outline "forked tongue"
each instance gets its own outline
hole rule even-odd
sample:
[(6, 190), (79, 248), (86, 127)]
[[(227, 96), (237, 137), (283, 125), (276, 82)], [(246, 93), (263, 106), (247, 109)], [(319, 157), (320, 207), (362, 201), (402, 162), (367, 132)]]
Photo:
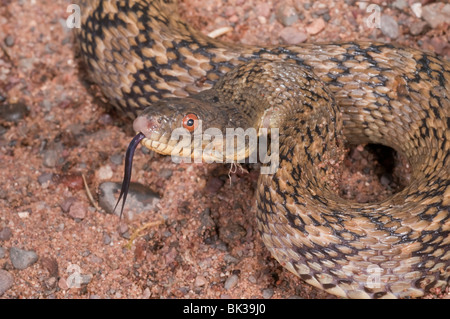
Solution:
[(143, 133), (139, 133), (133, 138), (128, 147), (126, 152), (125, 159), (124, 175), (121, 188), (121, 191), (113, 212), (115, 211), (120, 201), (123, 198), (120, 216), (121, 219), (122, 215), (130, 185), (132, 170), (132, 164), (134, 153), (137, 147), (141, 141), (145, 136)]

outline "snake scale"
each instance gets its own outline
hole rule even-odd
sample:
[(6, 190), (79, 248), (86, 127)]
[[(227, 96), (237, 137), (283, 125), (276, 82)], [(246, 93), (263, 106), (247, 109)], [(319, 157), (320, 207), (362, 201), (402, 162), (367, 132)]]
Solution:
[[(431, 288), (448, 286), (450, 270), (450, 63), (431, 53), (384, 43), (352, 42), (259, 47), (231, 44), (209, 38), (193, 29), (177, 16), (175, 4), (168, 0), (98, 1), (80, 1), (82, 12), (82, 26), (78, 33), (82, 54), (92, 77), (112, 104), (133, 119), (144, 110), (133, 124), (147, 148), (170, 154), (168, 136), (175, 127), (192, 124), (201, 119), (203, 126), (224, 128), (228, 125), (241, 125), (258, 128), (279, 128), (280, 161), (278, 170), (272, 174), (261, 174), (256, 193), (258, 229), (267, 248), (283, 266), (306, 282), (338, 296), (357, 298), (419, 297)], [(386, 145), (405, 155), (412, 168), (411, 182), (403, 190), (380, 202), (364, 204), (347, 201), (336, 195), (327, 179), (344, 138), (351, 143), (376, 143)]]

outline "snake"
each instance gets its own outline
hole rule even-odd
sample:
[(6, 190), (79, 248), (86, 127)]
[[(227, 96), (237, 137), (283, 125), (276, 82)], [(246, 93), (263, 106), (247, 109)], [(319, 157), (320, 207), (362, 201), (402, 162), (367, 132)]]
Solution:
[[(202, 133), (211, 128), (253, 128), (260, 138), (264, 128), (271, 145), (278, 144), (278, 163), (275, 171), (260, 175), (255, 192), (256, 222), (260, 237), (271, 254), (282, 266), (305, 282), (336, 296), (351, 298), (391, 298), (420, 297), (433, 288), (445, 288), (450, 282), (450, 62), (435, 54), (390, 43), (357, 41), (287, 45), (255, 46), (228, 43), (202, 34), (182, 20), (177, 13), (176, 2), (171, 0), (87, 1), (78, 1), (81, 9), (81, 27), (76, 32), (82, 58), (90, 76), (113, 106), (126, 118), (134, 119), (133, 127), (137, 134), (128, 148), (126, 160), (126, 175), (121, 194), (125, 200), (134, 149), (140, 144), (161, 154), (171, 155), (177, 149), (171, 134), (179, 127), (192, 136), (200, 125)], [(385, 145), (404, 155), (411, 167), (411, 181), (404, 189), (379, 202), (357, 203), (339, 197), (330, 178), (334, 174), (344, 144), (372, 143)], [(213, 158), (238, 163), (252, 152), (245, 146), (229, 158), (223, 153)], [(202, 161), (211, 160), (211, 152), (202, 152)], [(188, 151), (193, 149), (193, 142), (188, 142)], [(216, 136), (217, 143), (225, 142)], [(194, 156), (188, 152), (181, 156)]]

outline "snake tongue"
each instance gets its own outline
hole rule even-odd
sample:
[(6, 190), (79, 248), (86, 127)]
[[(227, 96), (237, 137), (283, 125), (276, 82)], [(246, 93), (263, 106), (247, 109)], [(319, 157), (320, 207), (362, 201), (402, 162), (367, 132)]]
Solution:
[(123, 198), (120, 216), (121, 217), (122, 215), (130, 185), (132, 170), (132, 164), (134, 153), (137, 147), (142, 140), (146, 136), (142, 133), (138, 133), (132, 140), (129, 145), (126, 152), (125, 160), (124, 175), (122, 183), (120, 195), (114, 208), (114, 213), (121, 199)]

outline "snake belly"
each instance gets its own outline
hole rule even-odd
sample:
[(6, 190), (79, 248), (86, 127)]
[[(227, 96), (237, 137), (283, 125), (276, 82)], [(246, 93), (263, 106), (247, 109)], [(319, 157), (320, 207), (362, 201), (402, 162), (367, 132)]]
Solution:
[[(282, 265), (308, 283), (338, 296), (358, 298), (420, 297), (431, 288), (448, 286), (450, 270), (450, 63), (434, 54), (391, 44), (360, 42), (311, 44), (288, 46), (256, 47), (224, 43), (201, 34), (179, 19), (173, 2), (160, 0), (110, 1), (79, 1), (82, 11), (82, 28), (77, 32), (82, 54), (92, 78), (112, 104), (131, 118), (135, 118), (139, 112), (165, 98), (196, 96), (199, 92), (210, 89), (226, 74), (237, 67), (245, 68), (256, 60), (290, 63), (302, 69), (321, 85), (325, 85), (329, 98), (337, 104), (341, 119), (336, 121), (335, 131), (339, 133), (340, 120), (345, 139), (351, 143), (376, 143), (388, 146), (405, 155), (412, 169), (410, 184), (391, 197), (378, 203), (361, 204), (345, 201), (328, 190), (323, 179), (326, 169), (320, 165), (322, 154), (333, 140), (328, 137), (335, 134), (328, 125), (316, 125), (301, 132), (304, 120), (296, 112), (280, 118), (287, 123), (280, 139), (280, 167), (275, 174), (261, 175), (256, 192), (258, 229), (265, 244), (271, 253)], [(285, 100), (276, 98), (277, 103), (284, 106)], [(317, 102), (312, 98), (310, 107), (315, 108)]]

